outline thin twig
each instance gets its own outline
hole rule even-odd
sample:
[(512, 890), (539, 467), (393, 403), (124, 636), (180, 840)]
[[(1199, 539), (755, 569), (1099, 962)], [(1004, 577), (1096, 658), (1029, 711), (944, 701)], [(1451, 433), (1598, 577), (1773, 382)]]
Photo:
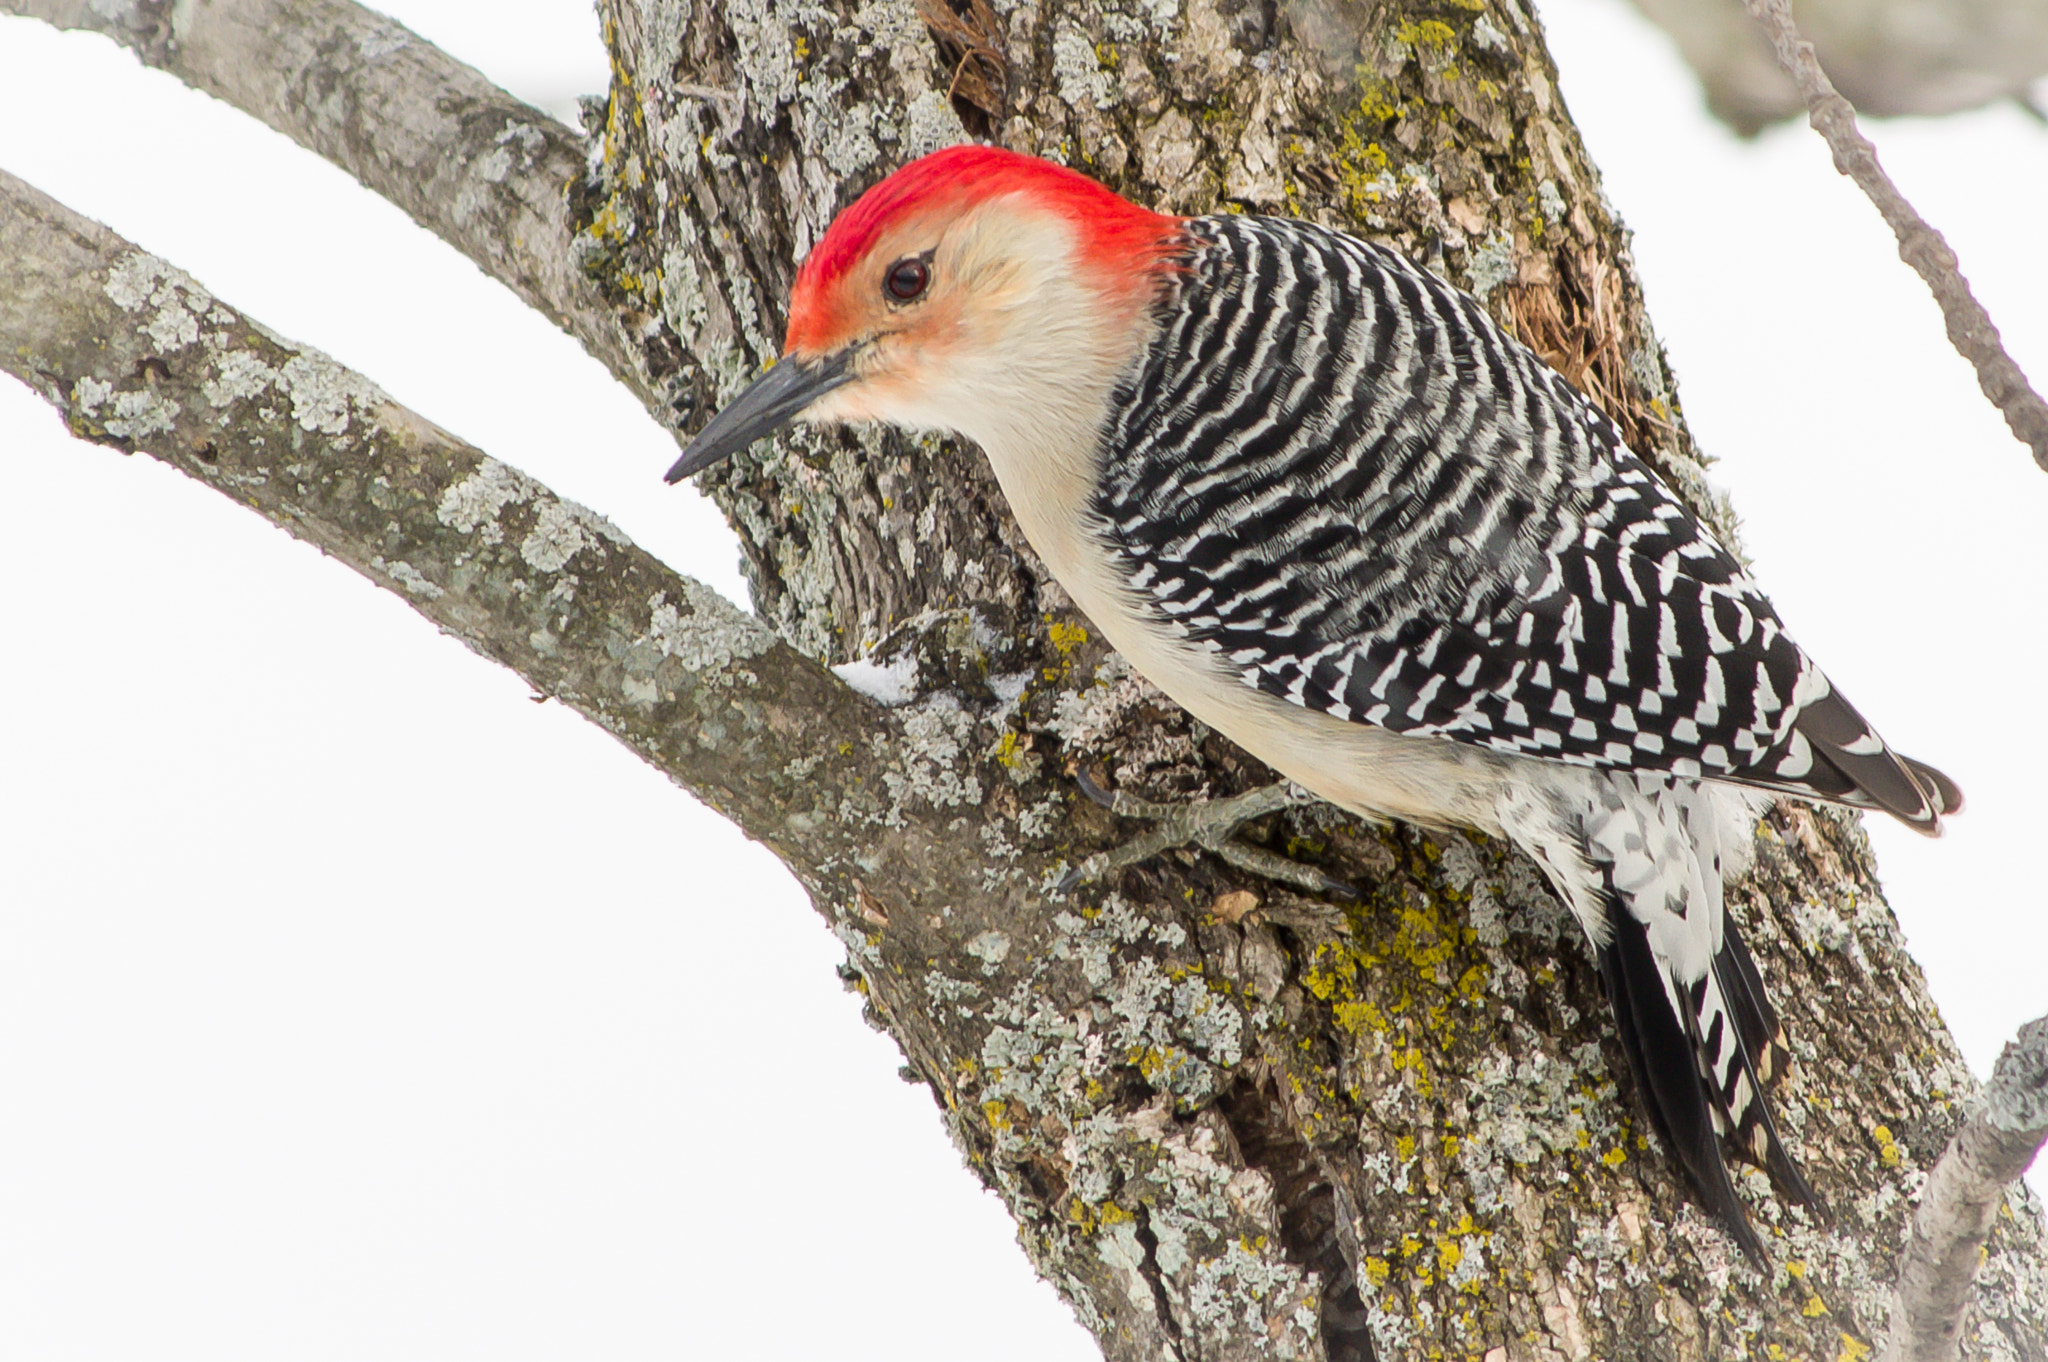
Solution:
[(1746, 7), (1771, 38), (1780, 62), (1808, 104), (1811, 124), (1830, 145), (1837, 170), (1853, 179), (1878, 208), (1898, 238), (1901, 257), (1921, 275), (1941, 307), (1952, 344), (1975, 367), (1982, 391), (2003, 415), (2017, 438), (2032, 449), (2037, 464), (2048, 471), (2048, 407), (2001, 344), (2000, 334), (1960, 273), (1956, 256), (1940, 234), (1919, 215), (1881, 169), (1873, 145), (1860, 133), (1852, 106), (1838, 93), (1818, 63), (1813, 46), (1801, 37), (1792, 19), (1788, 0), (1745, 0)]
[(2000, 1056), (1981, 1107), (1966, 1121), (1928, 1177), (1901, 1261), (1895, 1288), (1891, 1332), (1879, 1362), (1948, 1362), (1955, 1358), (1965, 1308), (1986, 1240), (2009, 1186), (2024, 1173), (2048, 1138), (2048, 1016), (2026, 1024)]

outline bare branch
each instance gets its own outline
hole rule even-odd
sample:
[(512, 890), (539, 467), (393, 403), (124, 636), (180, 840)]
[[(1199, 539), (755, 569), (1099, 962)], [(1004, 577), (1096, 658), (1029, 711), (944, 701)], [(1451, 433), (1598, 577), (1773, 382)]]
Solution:
[(1799, 35), (1786, 0), (1744, 0), (1750, 13), (1767, 30), (1781, 63), (1807, 102), (1811, 124), (1829, 143), (1837, 170), (1853, 179), (1877, 207), (1898, 238), (1901, 257), (1922, 276), (1942, 310), (1952, 344), (1975, 367), (1982, 391), (2004, 416), (2016, 437), (2033, 451), (2037, 464), (2048, 471), (2048, 407), (2004, 349), (1996, 328), (1960, 273), (1957, 258), (1940, 234), (1919, 215), (1881, 169), (1873, 145), (1860, 133), (1853, 108), (1837, 91), (1820, 66), (1812, 46)]
[(145, 449), (352, 567), (488, 658), (514, 669), (541, 694), (566, 702), (779, 853), (816, 886), (835, 858), (872, 851), (872, 837), (855, 829), (868, 764), (894, 731), (893, 719), (710, 590), (667, 569), (607, 522), (441, 430), (322, 354), (287, 343), (215, 299), (187, 275), (0, 171), (0, 364), (56, 405), (75, 435), (126, 450)]
[(583, 150), (576, 135), (391, 19), (345, 0), (213, 0), (201, 6), (150, 0), (0, 0), (0, 12), (38, 18), (62, 29), (99, 31), (129, 47), (141, 60), (225, 101), (334, 163), (414, 218), (579, 341), (619, 379), (644, 397), (646, 382), (614, 316), (576, 267), (565, 189), (585, 173)]
[[(1800, 6), (1800, 21), (1835, 86), (1867, 117), (1941, 116), (2009, 100), (2023, 101), (2030, 86), (2048, 72), (2048, 7), (1997, 0), (1838, 0), (1825, 4)], [(1806, 102), (1777, 61), (1769, 39), (1744, 12), (1740, 0), (1634, 0), (1637, 9), (1666, 32), (1700, 81), (1711, 112), (1745, 137), (1806, 110)]]
[(1895, 1289), (1891, 1331), (1880, 1362), (1948, 1362), (1957, 1357), (1963, 1315), (1991, 1227), (2011, 1185), (2022, 1176), (2048, 1139), (2048, 1016), (2026, 1024), (2000, 1055), (1981, 1107), (1965, 1122), (1928, 1176), (1901, 1261)]

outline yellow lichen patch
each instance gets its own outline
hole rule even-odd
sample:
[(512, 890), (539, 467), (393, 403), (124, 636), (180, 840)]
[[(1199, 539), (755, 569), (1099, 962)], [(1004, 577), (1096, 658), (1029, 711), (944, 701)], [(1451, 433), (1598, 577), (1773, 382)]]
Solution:
[(1822, 1299), (1816, 1294), (1811, 1294), (1802, 1307), (1801, 1314), (1808, 1318), (1815, 1318), (1828, 1313), (1828, 1309)]
[(1455, 47), (1457, 34), (1448, 25), (1436, 20), (1415, 21), (1405, 20), (1396, 27), (1394, 36), (1396, 41), (1415, 47), (1430, 47), (1448, 49)]
[(1833, 1362), (1861, 1362), (1872, 1355), (1871, 1346), (1844, 1332), (1839, 1335), (1840, 1347)]
[(1127, 1062), (1136, 1067), (1149, 1082), (1165, 1078), (1168, 1082), (1183, 1069), (1189, 1060), (1189, 1056), (1178, 1049), (1155, 1047), (1134, 1047), (1127, 1051)]
[(1421, 909), (1410, 907), (1403, 910), (1395, 944), (1396, 951), (1423, 971), (1433, 974), (1438, 967), (1449, 962), (1456, 950), (1455, 934), (1449, 930), (1432, 902)]
[(1886, 1126), (1879, 1125), (1872, 1128), (1871, 1137), (1878, 1150), (1881, 1164), (1887, 1168), (1896, 1168), (1901, 1163), (1902, 1153), (1892, 1134)]
[(1405, 1070), (1413, 1073), (1416, 1091), (1423, 1096), (1431, 1095), (1432, 1087), (1425, 1058), (1417, 1047), (1395, 1045), (1390, 1056), (1390, 1068), (1397, 1074)]
[(1611, 1168), (1621, 1166), (1626, 1160), (1627, 1156), (1623, 1148), (1617, 1146), (1608, 1150), (1600, 1156), (1601, 1162)]
[(1050, 624), (1048, 631), (1048, 637), (1054, 648), (1064, 656), (1071, 654), (1078, 647), (1087, 642), (1089, 636), (1087, 630), (1081, 625), (1064, 621), (1057, 621)]
[(1367, 1000), (1355, 1000), (1337, 1003), (1333, 1009), (1334, 1018), (1348, 1033), (1357, 1034), (1368, 1029), (1382, 1033), (1389, 1029), (1389, 1024), (1377, 1004)]
[(1013, 1128), (1006, 1105), (999, 1099), (992, 1098), (983, 1102), (981, 1109), (991, 1128), (1000, 1132), (1008, 1132)]
[(1362, 965), (1367, 966), (1377, 962), (1368, 957), (1361, 958), (1359, 954), (1339, 943), (1325, 942), (1316, 947), (1302, 976), (1303, 985), (1317, 998), (1326, 1002), (1355, 1000), (1357, 996), (1356, 982)]
[(1384, 1258), (1368, 1256), (1363, 1259), (1362, 1270), (1367, 1283), (1374, 1287), (1384, 1287), (1388, 1282), (1391, 1271), (1388, 1261)]

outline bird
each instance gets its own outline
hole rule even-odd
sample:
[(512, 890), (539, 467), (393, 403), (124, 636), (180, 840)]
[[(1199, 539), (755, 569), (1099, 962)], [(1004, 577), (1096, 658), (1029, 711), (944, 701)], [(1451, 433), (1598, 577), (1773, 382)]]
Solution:
[(1303, 789), (1359, 816), (1505, 837), (1533, 860), (1588, 937), (1642, 1105), (1696, 1194), (1755, 1262), (1763, 1249), (1729, 1172), (1723, 1141), (1767, 1170), (1785, 1196), (1825, 1212), (1779, 1132), (1767, 1095), (1790, 1061), (1782, 1026), (1724, 899), (1724, 883), (1747, 868), (1757, 815), (1778, 794), (1884, 812), (1931, 836), (1963, 803), (1954, 781), (1889, 747), (1789, 635), (1748, 571), (1624, 439), (1615, 421), (1496, 322), (1480, 302), (1389, 247), (1302, 220), (1231, 213), (1185, 217), (1148, 210), (1070, 168), (992, 146), (956, 145), (902, 165), (835, 216), (795, 274), (783, 356), (702, 427), (666, 475), (673, 484), (791, 423), (868, 422), (964, 436), (982, 448), (1019, 526), (1051, 574), (1138, 674)]

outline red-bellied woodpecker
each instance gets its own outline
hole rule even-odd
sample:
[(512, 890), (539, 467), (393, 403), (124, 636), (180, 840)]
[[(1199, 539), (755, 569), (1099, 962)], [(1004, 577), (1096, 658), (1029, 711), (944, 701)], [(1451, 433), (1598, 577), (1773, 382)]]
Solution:
[(1387, 249), (1303, 222), (1234, 215), (1186, 219), (1150, 213), (1070, 170), (993, 148), (957, 147), (920, 159), (874, 187), (835, 220), (802, 267), (793, 290), (785, 358), (707, 425), (668, 475), (674, 482), (792, 421), (875, 421), (967, 435), (984, 449), (1020, 525), (1061, 585), (1136, 669), (1194, 714), (1309, 790), (1357, 814), (1502, 834), (1533, 857), (1592, 940), (1629, 1061), (1653, 1122), (1705, 1201), (1756, 1254), (1759, 1249), (1720, 1153), (1723, 1135), (1772, 1171), (1788, 1196), (1816, 1201), (1778, 1136), (1763, 1090), (1787, 1060), (1775, 1012), (1723, 902), (1722, 881), (1747, 865), (1755, 811), (1771, 791), (1883, 810), (1930, 834), (1962, 800), (1945, 776), (1892, 752), (1794, 643), (1746, 572), (1632, 451), (1611, 420), (1499, 327), (1476, 301)]

